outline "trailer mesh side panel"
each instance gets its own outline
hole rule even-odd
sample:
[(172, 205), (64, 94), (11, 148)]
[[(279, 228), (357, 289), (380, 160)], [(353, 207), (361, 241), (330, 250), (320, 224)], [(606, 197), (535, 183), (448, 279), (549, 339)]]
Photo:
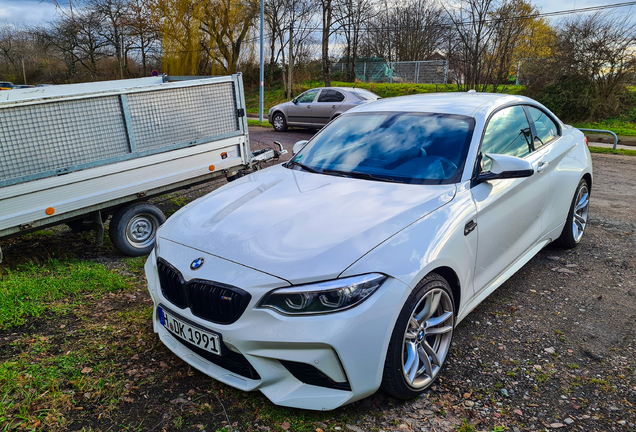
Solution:
[(128, 141), (119, 98), (115, 96), (13, 107), (9, 109), (0, 109), (0, 180), (10, 179), (87, 163), (97, 160), (120, 156), (129, 153)]
[[(228, 134), (239, 130), (238, 119), (236, 113), (236, 101), (232, 83), (228, 82), (209, 86), (199, 86), (176, 90), (132, 94), (128, 96), (128, 101), (134, 138), (138, 151), (150, 150), (175, 144)], [(232, 106), (233, 110), (227, 109)]]
[(118, 95), (89, 97), (75, 100), (63, 100), (0, 108), (0, 186), (47, 177), (145, 155), (212, 141), (240, 132), (240, 128), (235, 91), (233, 82), (217, 82), (208, 84), (137, 92), (124, 92), (126, 104)]

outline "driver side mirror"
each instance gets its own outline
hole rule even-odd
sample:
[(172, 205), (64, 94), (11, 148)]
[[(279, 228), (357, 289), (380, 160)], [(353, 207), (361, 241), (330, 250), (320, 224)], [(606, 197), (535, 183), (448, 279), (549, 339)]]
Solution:
[(518, 157), (500, 154), (485, 154), (492, 162), (490, 171), (481, 173), (474, 179), (474, 186), (486, 181), (499, 179), (522, 178), (528, 177), (534, 175), (534, 170), (530, 162)]
[(298, 100), (299, 99), (295, 98), (290, 101), (296, 105), (298, 104)]
[(292, 155), (295, 156), (308, 142), (308, 140), (301, 140), (294, 144), (292, 151)]

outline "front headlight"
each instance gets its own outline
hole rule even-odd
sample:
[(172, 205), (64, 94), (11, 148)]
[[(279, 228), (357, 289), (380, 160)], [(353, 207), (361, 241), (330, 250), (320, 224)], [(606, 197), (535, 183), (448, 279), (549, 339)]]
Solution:
[(259, 305), (260, 308), (270, 308), (284, 314), (295, 315), (321, 314), (339, 311), (353, 307), (359, 304), (375, 292), (387, 278), (385, 275), (375, 273), (313, 284), (301, 285), (293, 287), (277, 289), (266, 295)]

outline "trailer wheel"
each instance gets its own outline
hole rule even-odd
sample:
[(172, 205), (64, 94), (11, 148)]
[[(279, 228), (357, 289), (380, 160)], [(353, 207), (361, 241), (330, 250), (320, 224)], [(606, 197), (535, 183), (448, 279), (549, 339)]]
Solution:
[(154, 246), (156, 233), (159, 226), (165, 222), (166, 218), (161, 210), (155, 206), (147, 203), (137, 203), (119, 209), (112, 218), (109, 228), (109, 236), (114, 246), (128, 256), (140, 256), (149, 254)]

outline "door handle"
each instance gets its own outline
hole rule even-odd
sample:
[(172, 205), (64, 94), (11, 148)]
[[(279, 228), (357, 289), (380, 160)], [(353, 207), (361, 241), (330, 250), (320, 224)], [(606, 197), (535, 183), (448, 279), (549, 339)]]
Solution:
[(311, 107), (311, 105), (307, 105), (307, 108), (310, 109)]
[(335, 109), (336, 107), (336, 105), (332, 105), (332, 108)]
[(470, 220), (470, 221), (466, 223), (464, 230), (464, 235), (466, 236), (472, 232), (477, 226), (477, 223), (473, 221), (475, 220)]
[(549, 165), (549, 162), (546, 162), (542, 161), (541, 163), (540, 161), (537, 167), (537, 172), (541, 173), (542, 172), (546, 170)]

